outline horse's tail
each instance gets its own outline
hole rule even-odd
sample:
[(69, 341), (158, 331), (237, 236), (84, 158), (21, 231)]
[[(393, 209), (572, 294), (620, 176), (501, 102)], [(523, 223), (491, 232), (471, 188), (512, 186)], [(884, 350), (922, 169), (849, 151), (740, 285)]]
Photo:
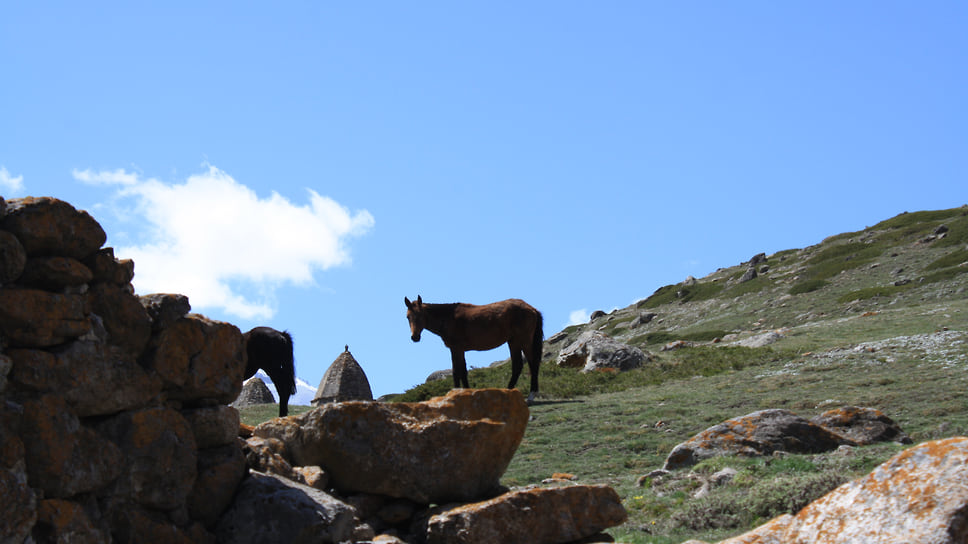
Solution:
[[(285, 354), (285, 358), (281, 363), (281, 368), (285, 373), (287, 379), (284, 385), (288, 387), (290, 395), (294, 395), (297, 390), (296, 386), (293, 350), (293, 342), (291, 334), (287, 331), (282, 331), (282, 334), (286, 341), (288, 348)], [(276, 384), (277, 388), (284, 384)]]
[(543, 318), (540, 312), (536, 311), (537, 316), (536, 325), (533, 333), (532, 344), (532, 353), (535, 360), (528, 362), (536, 365), (541, 361), (543, 348)]

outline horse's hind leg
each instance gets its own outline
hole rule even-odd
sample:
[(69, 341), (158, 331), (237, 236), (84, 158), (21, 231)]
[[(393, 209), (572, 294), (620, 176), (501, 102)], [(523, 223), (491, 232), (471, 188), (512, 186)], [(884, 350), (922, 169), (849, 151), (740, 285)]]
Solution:
[(508, 389), (512, 389), (516, 387), (517, 382), (522, 371), (523, 367), (522, 351), (514, 347), (510, 348), (512, 372), (508, 387)]
[(530, 392), (527, 398), (527, 404), (530, 406), (539, 390), (538, 377), (540, 365), (540, 361), (528, 358), (531, 387)]
[(463, 352), (452, 348), (452, 371), (454, 383), (454, 388), (469, 388), (465, 357)]

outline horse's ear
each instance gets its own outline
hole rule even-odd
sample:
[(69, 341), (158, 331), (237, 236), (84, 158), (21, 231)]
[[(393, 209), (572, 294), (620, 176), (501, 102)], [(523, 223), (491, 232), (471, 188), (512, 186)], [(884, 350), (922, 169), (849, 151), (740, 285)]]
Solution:
[(412, 304), (408, 297), (405, 297), (405, 304), (408, 309), (412, 308)]
[(418, 306), (422, 305), (422, 299), (421, 295), (418, 295), (418, 297), (416, 303)]

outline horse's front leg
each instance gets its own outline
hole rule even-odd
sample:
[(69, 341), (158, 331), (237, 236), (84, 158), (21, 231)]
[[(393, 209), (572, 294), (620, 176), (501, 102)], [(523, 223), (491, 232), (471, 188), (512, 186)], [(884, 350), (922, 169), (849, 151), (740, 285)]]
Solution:
[(468, 379), (464, 352), (457, 349), (452, 349), (452, 371), (454, 383), (454, 388), (470, 388)]
[(281, 392), (277, 385), (277, 393), (279, 396), (279, 417), (286, 417), (288, 414), (288, 405), (289, 395)]

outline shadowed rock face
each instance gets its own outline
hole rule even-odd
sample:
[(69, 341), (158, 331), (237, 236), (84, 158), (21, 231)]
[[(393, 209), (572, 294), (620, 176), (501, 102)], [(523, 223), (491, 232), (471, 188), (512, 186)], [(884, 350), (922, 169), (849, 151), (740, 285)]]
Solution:
[(285, 443), (295, 466), (324, 466), (331, 473), (331, 483), (339, 490), (373, 493), (409, 499), (419, 503), (436, 503), (480, 498), (496, 488), (523, 436), (530, 412), (519, 391), (498, 389), (453, 390), (446, 396), (419, 403), (346, 402), (326, 405), (296, 417), (274, 419), (256, 427), (254, 434), (259, 437), (279, 439)]
[(228, 505), (247, 469), (237, 438), (239, 422), (236, 410), (219, 405), (237, 396), (244, 367), (241, 334), (236, 326), (188, 314), (187, 297), (160, 294), (144, 301), (133, 293), (134, 262), (116, 260), (111, 248), (101, 248), (106, 234), (90, 215), (54, 198), (0, 200), (0, 410), (0, 540), (51, 542), (212, 542), (208, 528)]

